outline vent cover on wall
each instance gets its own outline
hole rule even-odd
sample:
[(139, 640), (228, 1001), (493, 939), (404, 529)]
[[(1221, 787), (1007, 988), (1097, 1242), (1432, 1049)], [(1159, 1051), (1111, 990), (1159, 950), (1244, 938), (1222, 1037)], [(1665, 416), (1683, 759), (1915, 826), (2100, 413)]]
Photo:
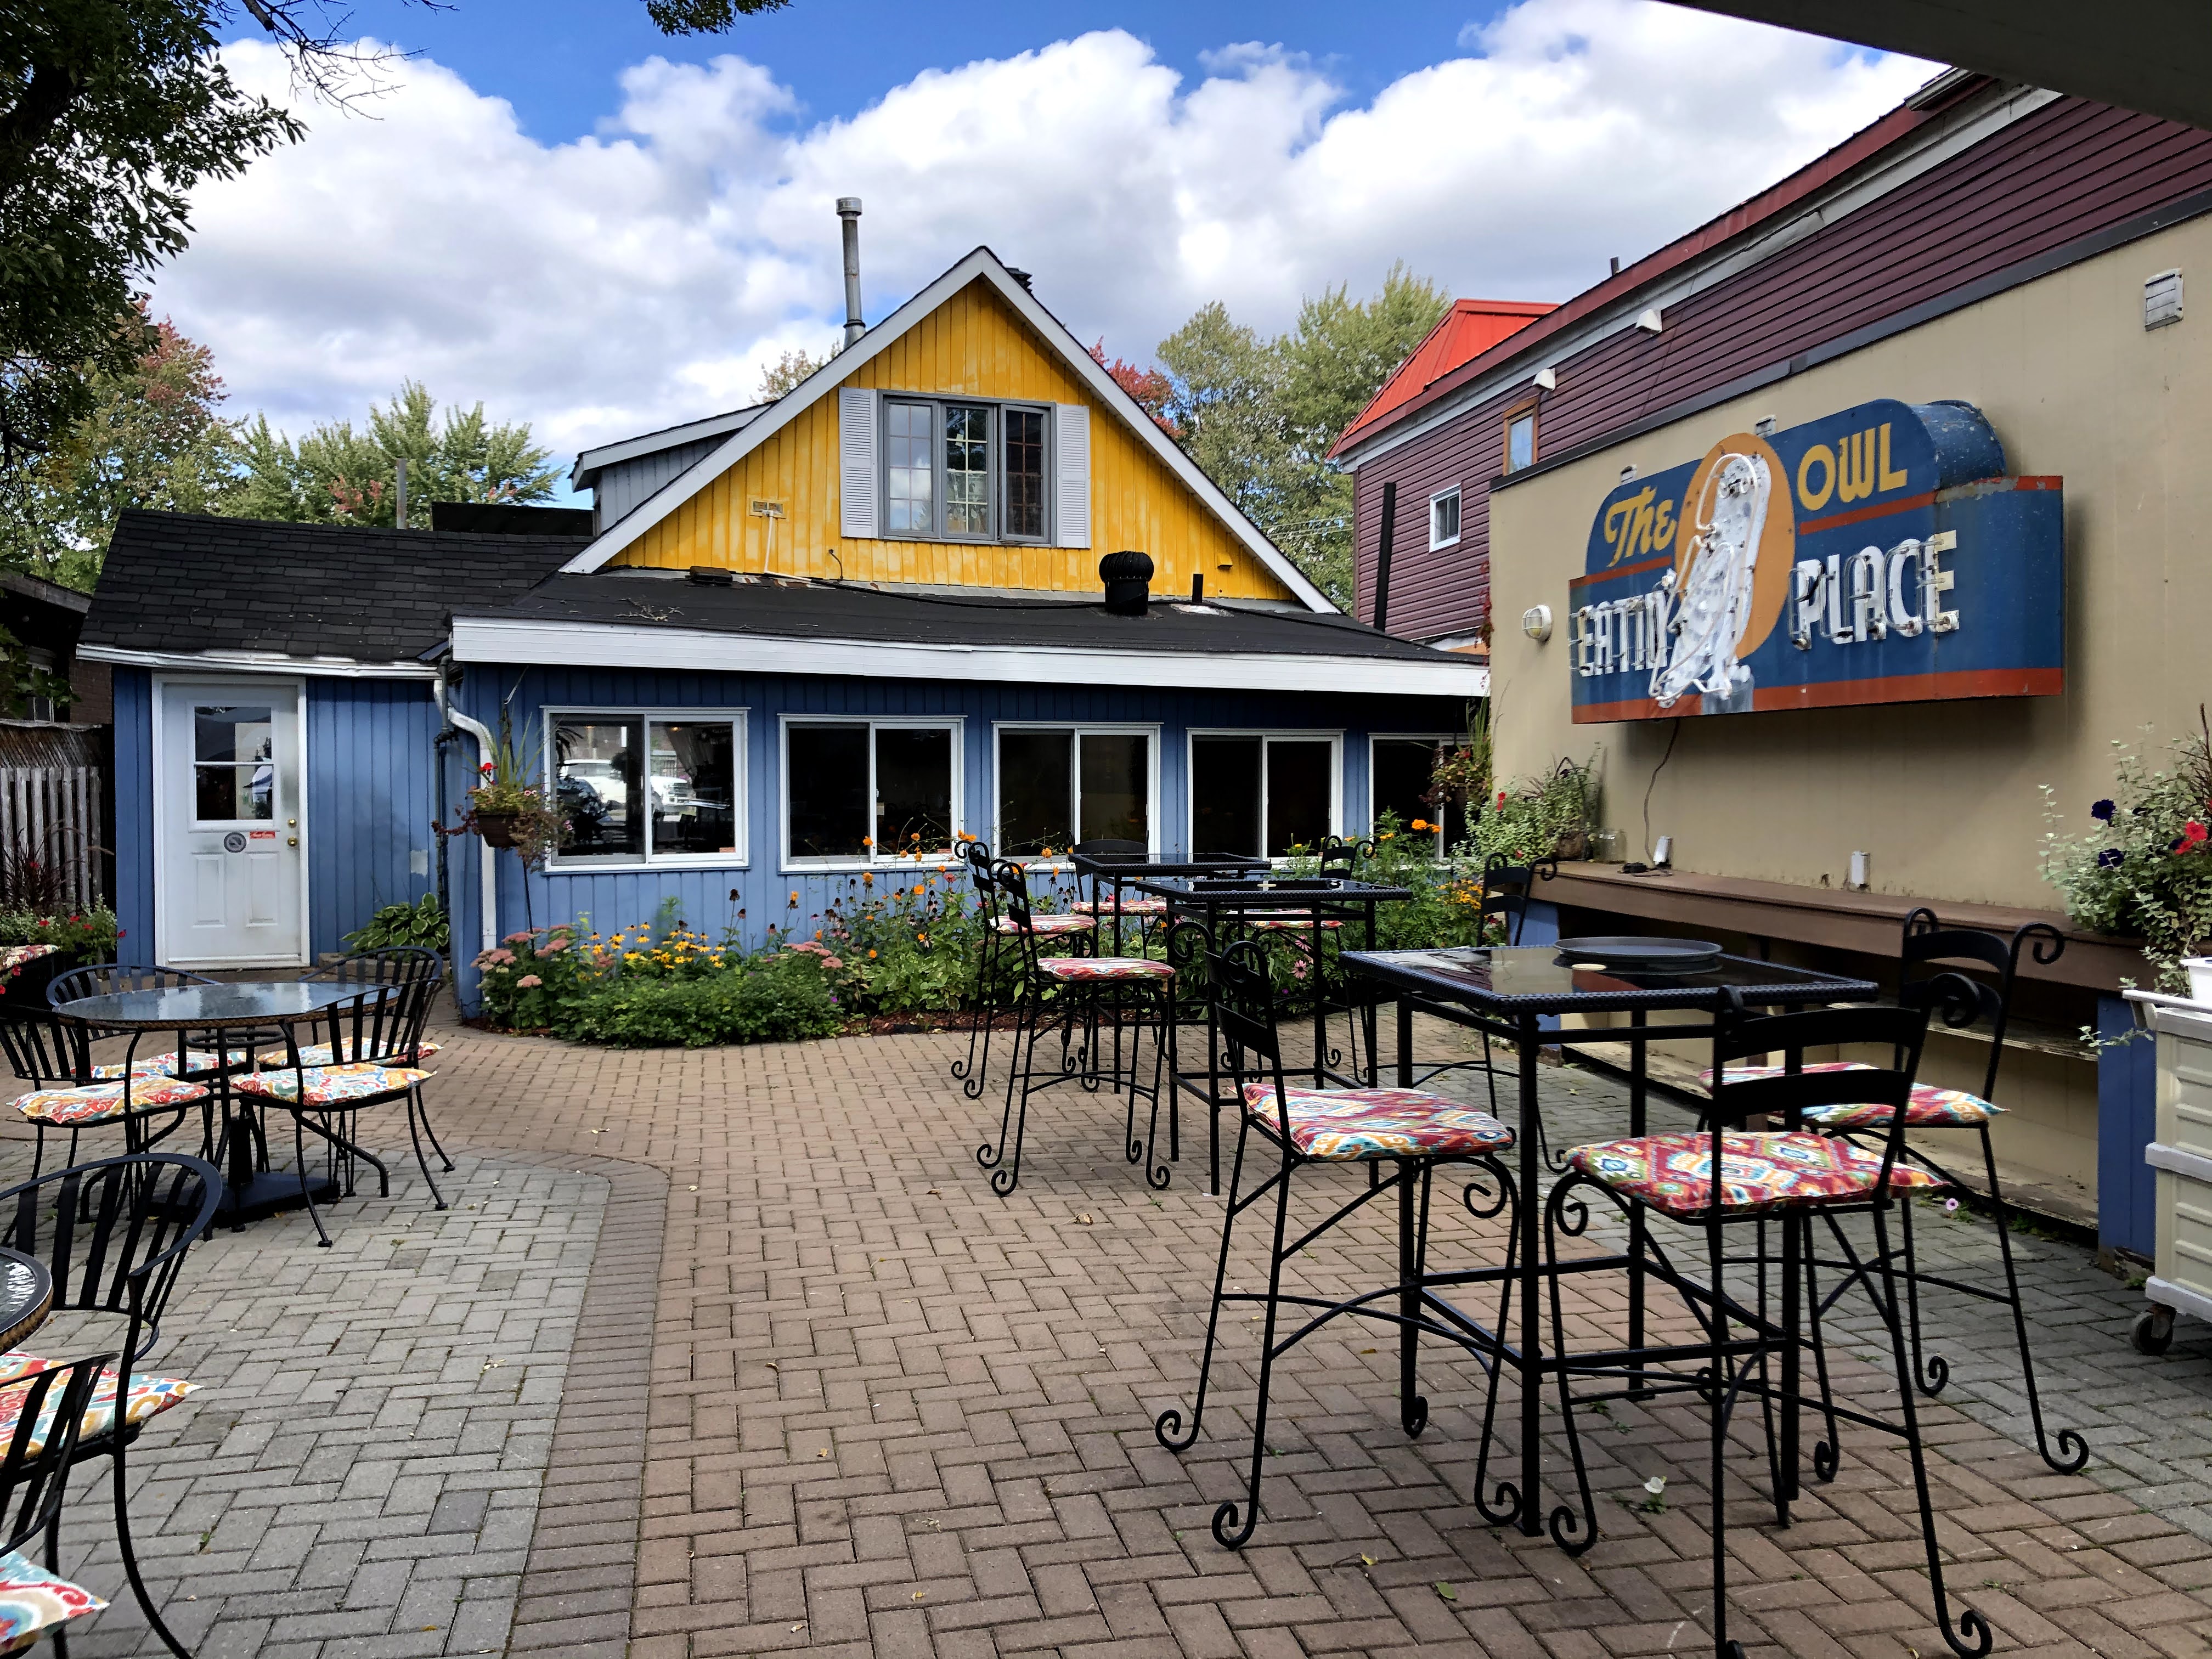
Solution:
[(2145, 282), (2143, 289), (2143, 327), (2149, 330), (2177, 323), (2183, 319), (2183, 272), (2176, 269), (2159, 273)]

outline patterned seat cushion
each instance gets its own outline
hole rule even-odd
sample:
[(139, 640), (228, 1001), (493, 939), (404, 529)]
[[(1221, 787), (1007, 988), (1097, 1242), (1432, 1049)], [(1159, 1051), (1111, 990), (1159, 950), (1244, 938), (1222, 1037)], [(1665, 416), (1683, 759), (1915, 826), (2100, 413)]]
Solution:
[[(125, 1424), (138, 1425), (178, 1404), (199, 1385), (183, 1379), (133, 1373), (123, 1411)], [(27, 1389), (10, 1387), (56, 1363), (26, 1351), (14, 1350), (0, 1355), (0, 1444), (14, 1433), (27, 1397)], [(113, 1425), (118, 1373), (104, 1369), (85, 1407), (79, 1431), (81, 1441), (107, 1433)], [(29, 1449), (33, 1453), (43, 1446), (45, 1432), (59, 1402), (59, 1383), (42, 1404), (42, 1419), (33, 1429)]]
[(1049, 977), (1064, 981), (1165, 981), (1174, 977), (1174, 970), (1165, 963), (1141, 957), (1051, 957), (1039, 959), (1039, 969)]
[[(1944, 1089), (1931, 1085), (1914, 1084), (1909, 1101), (1905, 1121), (1908, 1127), (1978, 1127), (2006, 1109), (1964, 1091)], [(1807, 1123), (1832, 1131), (1887, 1128), (1891, 1109), (1881, 1103), (1838, 1104), (1805, 1109), (1802, 1115)], [(1729, 1067), (1726, 1074), (1732, 1082), (1786, 1074), (1784, 1066)], [(1862, 1061), (1828, 1061), (1805, 1065), (1803, 1073), (1832, 1073), (1874, 1069)], [(1709, 1068), (1700, 1073), (1700, 1079), (1710, 1091), (1713, 1073)]]
[[(1168, 903), (1164, 899), (1146, 896), (1126, 895), (1120, 901), (1119, 912), (1123, 918), (1159, 916), (1167, 914)], [(1113, 899), (1079, 900), (1070, 905), (1071, 911), (1110, 917), (1117, 908)]]
[[(1295, 930), (1300, 932), (1310, 931), (1316, 924), (1310, 915), (1279, 915), (1264, 918), (1248, 918), (1245, 924), (1255, 931), (1272, 932)], [(1317, 924), (1323, 932), (1339, 930), (1343, 925), (1340, 920), (1324, 919)]]
[[(1096, 926), (1095, 918), (1086, 915), (1032, 913), (1030, 918), (1030, 931), (1039, 937), (1092, 932)], [(994, 932), (1011, 934), (1022, 931), (1017, 921), (1009, 915), (993, 918), (991, 925)]]
[[(1800, 1131), (1729, 1133), (1723, 1137), (1720, 1196), (1723, 1210), (1741, 1212), (1863, 1199), (1870, 1195), (1881, 1170), (1881, 1155), (1828, 1136)], [(1711, 1200), (1711, 1135), (1692, 1131), (1609, 1141), (1577, 1147), (1568, 1153), (1569, 1165), (1603, 1184), (1673, 1216), (1693, 1219), (1705, 1215)], [(1941, 1180), (1924, 1170), (1900, 1164), (1891, 1171), (1892, 1189), (1941, 1186)]]
[[(333, 1050), (330, 1043), (304, 1045), (299, 1050), (301, 1065), (309, 1067), (323, 1067), (331, 1065)], [(259, 1067), (264, 1070), (290, 1069), (291, 1063), (283, 1050), (279, 1048), (264, 1053), (258, 1058)], [(426, 1059), (441, 1052), (443, 1044), (426, 1037), (420, 1042), (415, 1052), (416, 1059)]]
[(90, 1591), (59, 1577), (15, 1552), (0, 1554), (0, 1656), (27, 1651), (46, 1634), (71, 1620), (105, 1608), (109, 1603)]
[[(119, 1118), (126, 1114), (125, 1083), (121, 1079), (79, 1086), (33, 1091), (19, 1097), (14, 1104), (27, 1120), (67, 1127), (78, 1127)], [(129, 1081), (127, 1110), (134, 1112), (189, 1105), (209, 1098), (210, 1091), (204, 1085), (158, 1074), (143, 1074)]]
[[(176, 1053), (173, 1050), (130, 1062), (127, 1069), (138, 1077), (176, 1075)], [(186, 1073), (204, 1075), (216, 1071), (218, 1062), (214, 1050), (186, 1050)], [(123, 1062), (94, 1066), (92, 1075), (95, 1080), (117, 1080), (124, 1076), (127, 1066)], [(254, 1056), (247, 1048), (229, 1050), (228, 1066), (234, 1070), (251, 1064)]]
[[(1391, 1158), (1476, 1156), (1511, 1147), (1515, 1131), (1490, 1115), (1431, 1092), (1410, 1089), (1328, 1090), (1285, 1085), (1283, 1093), (1291, 1143), (1303, 1156), (1317, 1159), (1351, 1160)], [(1271, 1081), (1245, 1084), (1243, 1096), (1248, 1114), (1272, 1127), (1279, 1123), (1275, 1086)]]
[(58, 947), (52, 945), (27, 944), (0, 948), (0, 980), (9, 978), (28, 963), (55, 953)]
[(259, 1072), (238, 1080), (237, 1091), (291, 1103), (299, 1102), (304, 1081), (305, 1103), (314, 1107), (353, 1104), (384, 1096), (402, 1094), (435, 1074), (419, 1068), (383, 1066), (373, 1062), (356, 1062), (337, 1066)]

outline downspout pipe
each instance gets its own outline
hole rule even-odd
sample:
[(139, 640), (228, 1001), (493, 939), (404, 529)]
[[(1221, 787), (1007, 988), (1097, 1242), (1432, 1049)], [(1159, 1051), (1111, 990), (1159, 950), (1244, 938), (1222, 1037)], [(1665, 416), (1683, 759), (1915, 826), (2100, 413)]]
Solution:
[[(434, 682), (439, 710), (446, 724), (472, 737), (477, 744), (480, 764), (492, 762), (495, 743), (494, 734), (483, 723), (453, 707), (448, 678), (442, 672)], [(494, 849), (485, 845), (481, 852), (480, 950), (490, 950), (498, 945), (498, 926), (496, 915), (496, 866)]]

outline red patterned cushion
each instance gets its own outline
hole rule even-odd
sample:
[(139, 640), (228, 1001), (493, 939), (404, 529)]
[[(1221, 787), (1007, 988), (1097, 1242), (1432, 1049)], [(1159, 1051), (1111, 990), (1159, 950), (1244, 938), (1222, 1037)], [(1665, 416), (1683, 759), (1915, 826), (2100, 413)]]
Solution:
[[(1412, 1089), (1323, 1090), (1285, 1085), (1283, 1091), (1291, 1143), (1301, 1154), (1316, 1159), (1351, 1160), (1382, 1158), (1475, 1156), (1510, 1147), (1515, 1132), (1488, 1114), (1432, 1093)], [(1271, 1081), (1244, 1085), (1243, 1096), (1248, 1114), (1272, 1128), (1279, 1123), (1275, 1086)]]
[[(176, 1071), (176, 1053), (173, 1050), (131, 1061), (128, 1066), (121, 1062), (95, 1066), (92, 1072), (93, 1079), (103, 1081), (120, 1079), (127, 1070), (138, 1076), (173, 1076)], [(213, 1072), (218, 1064), (215, 1051), (192, 1049), (186, 1052), (186, 1070), (189, 1074), (204, 1075)], [(250, 1064), (253, 1057), (250, 1049), (229, 1050), (228, 1067), (235, 1069)]]
[[(326, 1066), (331, 1064), (332, 1045), (324, 1043), (302, 1046), (299, 1051), (301, 1066), (311, 1067)], [(292, 1063), (280, 1047), (263, 1054), (258, 1063), (262, 1069), (289, 1068)], [(434, 1055), (441, 1051), (442, 1045), (434, 1040), (425, 1038), (421, 1041), (415, 1050), (415, 1057), (418, 1060)], [(349, 1042), (346, 1045), (349, 1054), (357, 1046)]]
[(0, 1656), (27, 1651), (46, 1633), (70, 1620), (104, 1609), (109, 1603), (92, 1591), (62, 1578), (15, 1552), (0, 1555)]
[[(1090, 932), (1096, 927), (1096, 921), (1089, 915), (1032, 913), (1030, 918), (1030, 931), (1039, 937)], [(1022, 931), (1017, 921), (1009, 915), (994, 918), (991, 926), (995, 932), (1012, 934)]]
[[(1963, 1091), (1945, 1089), (1925, 1084), (1914, 1084), (1909, 1101), (1905, 1121), (1908, 1127), (1978, 1127), (2005, 1109)], [(1805, 1121), (1830, 1131), (1887, 1127), (1891, 1109), (1882, 1103), (1829, 1105), (1806, 1109), (1803, 1113)], [(1731, 1083), (1785, 1074), (1786, 1066), (1729, 1066), (1725, 1073)], [(1861, 1061), (1828, 1061), (1808, 1064), (1801, 1068), (1808, 1073), (1875, 1069)], [(1713, 1073), (1709, 1069), (1700, 1073), (1701, 1080), (1710, 1091)]]
[[(1168, 902), (1164, 900), (1152, 896), (1123, 896), (1120, 902), (1119, 911), (1123, 917), (1164, 915), (1168, 909)], [(1102, 917), (1112, 915), (1116, 908), (1112, 899), (1078, 900), (1069, 906), (1073, 912), (1095, 914)]]
[(293, 1103), (300, 1100), (303, 1082), (306, 1103), (312, 1107), (343, 1106), (401, 1094), (435, 1075), (418, 1068), (382, 1066), (373, 1062), (356, 1062), (337, 1066), (257, 1073), (240, 1079), (236, 1086), (240, 1092)]
[(26, 1119), (68, 1127), (78, 1127), (122, 1117), (127, 1109), (133, 1112), (187, 1105), (207, 1099), (210, 1091), (203, 1085), (155, 1074), (143, 1074), (129, 1081), (127, 1103), (124, 1081), (100, 1082), (82, 1086), (33, 1091), (16, 1098), (15, 1106)]
[[(1731, 1133), (1723, 1136), (1720, 1198), (1723, 1209), (1741, 1212), (1867, 1198), (1881, 1174), (1881, 1155), (1828, 1136), (1800, 1131)], [(1676, 1217), (1693, 1218), (1705, 1215), (1711, 1201), (1711, 1133), (1688, 1132), (1614, 1140), (1574, 1148), (1568, 1155), (1569, 1165), (1607, 1186)], [(1890, 1172), (1893, 1190), (1944, 1184), (1927, 1171), (1900, 1164)]]
[[(186, 1380), (134, 1373), (131, 1377), (124, 1409), (125, 1423), (135, 1425), (180, 1403), (189, 1393), (201, 1386)], [(8, 1387), (48, 1368), (53, 1362), (20, 1349), (0, 1355), (0, 1444), (14, 1433), (29, 1392), (22, 1387)], [(103, 1369), (85, 1406), (79, 1431), (82, 1437), (93, 1438), (107, 1432), (113, 1424), (118, 1376), (112, 1369)], [(42, 1446), (62, 1394), (58, 1385), (42, 1405), (41, 1420), (33, 1427), (28, 1450), (34, 1452)]]
[[(1270, 932), (1295, 930), (1300, 932), (1310, 931), (1316, 925), (1310, 915), (1279, 915), (1265, 918), (1246, 918), (1246, 925), (1256, 931)], [(1323, 932), (1340, 929), (1343, 924), (1340, 920), (1324, 919), (1317, 924)]]
[(1063, 981), (1162, 981), (1173, 978), (1175, 971), (1165, 963), (1140, 957), (1051, 957), (1040, 959), (1038, 968), (1047, 975)]

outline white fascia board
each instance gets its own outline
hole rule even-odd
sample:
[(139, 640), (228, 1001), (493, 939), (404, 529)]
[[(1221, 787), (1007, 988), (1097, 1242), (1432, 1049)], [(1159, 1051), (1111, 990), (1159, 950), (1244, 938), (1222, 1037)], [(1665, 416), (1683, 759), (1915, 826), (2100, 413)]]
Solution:
[(572, 488), (583, 488), (585, 480), (604, 468), (642, 456), (740, 429), (769, 404), (763, 403), (580, 452), (570, 475)]
[(1240, 542), (1311, 611), (1335, 614), (1337, 610), (1152, 420), (1051, 313), (1017, 281), (988, 248), (979, 246), (705, 457), (639, 505), (562, 568), (563, 574), (591, 574), (792, 421), (979, 276), (984, 278), (1115, 416), (1214, 514)]
[(437, 678), (437, 667), (420, 661), (365, 662), (337, 658), (302, 658), (279, 653), (232, 651), (185, 652), (152, 652), (87, 645), (75, 653), (79, 659), (116, 665), (170, 671), (269, 673), (360, 679), (403, 679), (432, 681)]
[(462, 662), (639, 667), (712, 672), (1024, 684), (1083, 684), (1169, 689), (1245, 690), (1273, 684), (1384, 695), (1482, 696), (1488, 692), (1489, 670), (1440, 653), (1437, 662), (1288, 653), (1192, 653), (980, 646), (732, 634), (710, 631), (511, 619), (454, 619), (453, 655)]
[(1918, 141), (1861, 176), (1808, 199), (1790, 217), (1759, 233), (1748, 243), (1679, 268), (1651, 285), (1632, 290), (1607, 309), (1558, 334), (1550, 336), (1462, 388), (1409, 425), (1389, 427), (1347, 450), (1339, 460), (1347, 471), (1355, 470), (1459, 418), (1467, 410), (1514, 390), (1542, 369), (1561, 370), (1573, 358), (1616, 334), (1637, 328), (1637, 318), (1648, 309), (1664, 310), (1748, 270), (1907, 184), (2063, 95), (2045, 89), (2018, 86), (1948, 123), (1937, 120), (1911, 137)]

